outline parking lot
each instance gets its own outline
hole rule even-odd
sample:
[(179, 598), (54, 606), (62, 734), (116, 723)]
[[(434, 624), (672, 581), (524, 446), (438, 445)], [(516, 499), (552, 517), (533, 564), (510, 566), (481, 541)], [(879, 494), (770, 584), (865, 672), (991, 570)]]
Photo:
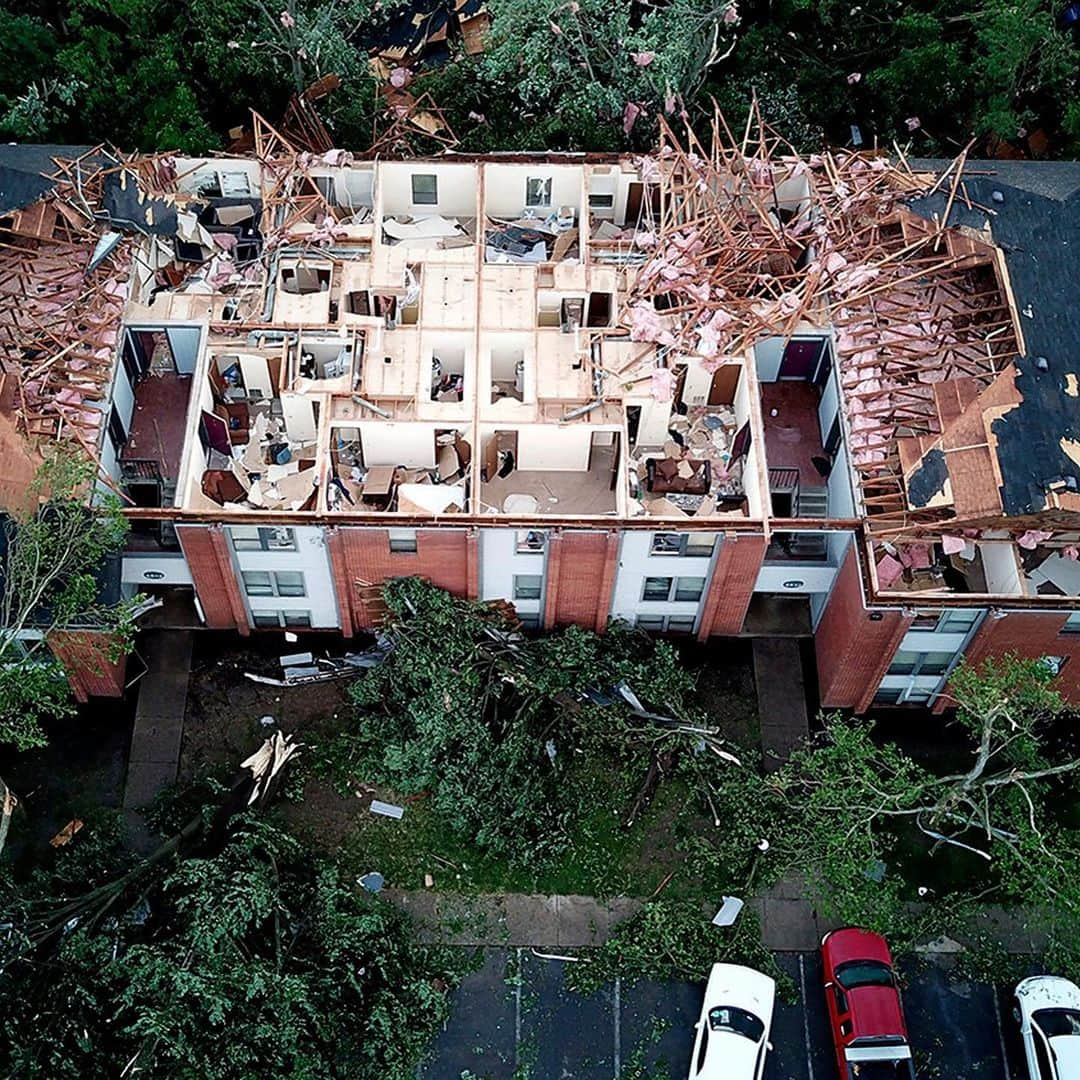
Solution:
[[(426, 1080), (496, 1080), (513, 1077), (517, 1080), (599, 1080), (686, 1076), (704, 986), (683, 982), (614, 983), (588, 999), (567, 991), (563, 981), (565, 961), (538, 958), (529, 950), (487, 949), (482, 969), (468, 978), (459, 992), (451, 1019), (419, 1075)], [(906, 969), (904, 1000), (919, 1080), (1024, 1080), (1019, 1061), (1007, 991), (964, 982), (931, 962)], [(796, 982), (799, 1002), (792, 1005), (778, 1003), (771, 1038), (774, 1047), (765, 1070), (766, 1080), (834, 1080), (835, 1068), (821, 986), (821, 962), (815, 953), (781, 954), (780, 963)]]

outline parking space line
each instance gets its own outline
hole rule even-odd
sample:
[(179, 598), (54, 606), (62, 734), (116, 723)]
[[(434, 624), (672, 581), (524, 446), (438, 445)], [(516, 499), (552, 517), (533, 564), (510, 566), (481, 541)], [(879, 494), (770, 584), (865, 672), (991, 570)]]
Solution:
[(613, 991), (613, 1072), (615, 1080), (619, 1080), (621, 1073), (621, 978), (616, 975)]
[(1011, 1074), (1002, 1023), (1002, 1008), (998, 988), (995, 984), (993, 992), (995, 1007), (994, 1011), (1001, 1053), (1002, 1067), (1005, 1080), (1011, 1080)]
[(804, 1040), (806, 1050), (808, 1075), (809, 1080), (815, 1080), (810, 1033), (809, 1014), (807, 1006), (808, 999), (805, 974), (804, 954), (800, 953), (798, 959), (803, 1018)]
[(522, 1026), (521, 1004), (522, 1000), (522, 987), (524, 979), (523, 960), (523, 948), (516, 949), (517, 957), (517, 974), (515, 992), (515, 1030), (514, 1063), (516, 1071), (520, 1064), (519, 1057)]

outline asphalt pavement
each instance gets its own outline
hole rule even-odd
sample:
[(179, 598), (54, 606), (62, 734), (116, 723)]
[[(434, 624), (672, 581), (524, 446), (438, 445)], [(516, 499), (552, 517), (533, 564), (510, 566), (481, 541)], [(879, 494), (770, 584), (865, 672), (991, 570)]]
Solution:
[[(658, 1080), (663, 1077), (685, 1078), (705, 985), (685, 982), (616, 981), (588, 998), (565, 989), (564, 974), (571, 961), (538, 957), (530, 949), (487, 949), (482, 968), (467, 978), (458, 992), (450, 1020), (418, 1075), (423, 1080)], [(961, 980), (936, 963), (925, 962), (903, 968), (904, 1002), (919, 1080), (1025, 1080), (1007, 990)], [(764, 1080), (835, 1080), (836, 1073), (821, 984), (821, 965), (817, 953), (784, 953), (777, 958), (796, 984), (797, 1004), (777, 1004)]]

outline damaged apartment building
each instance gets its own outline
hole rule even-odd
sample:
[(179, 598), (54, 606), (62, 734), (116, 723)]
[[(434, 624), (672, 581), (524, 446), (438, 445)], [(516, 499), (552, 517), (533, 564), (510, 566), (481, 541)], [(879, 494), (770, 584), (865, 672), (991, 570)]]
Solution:
[[(457, 154), (402, 160), (305, 151), (256, 116), (252, 152), (243, 157), (119, 156), (92, 149), (4, 147), (0, 264), (0, 427), (6, 450), (0, 490), (8, 506), (23, 498), (41, 442), (58, 439), (99, 462), (101, 488), (118, 493), (132, 522), (121, 586), (165, 597), (164, 618), (246, 635), (264, 630), (331, 631), (349, 639), (378, 623), (383, 580), (417, 574), (461, 596), (511, 602), (526, 630), (576, 624), (601, 632), (612, 619), (705, 641), (742, 636), (814, 637), (822, 704), (861, 712), (874, 705), (946, 706), (949, 673), (960, 660), (1018, 651), (1052, 665), (1063, 693), (1080, 704), (1080, 381), (1069, 282), (1080, 245), (1080, 165), (902, 161), (844, 152), (801, 158), (763, 127), (740, 143), (717, 121), (707, 143), (663, 129), (651, 156)], [(80, 677), (72, 650), (65, 658), (81, 693), (120, 693), (122, 671)]]

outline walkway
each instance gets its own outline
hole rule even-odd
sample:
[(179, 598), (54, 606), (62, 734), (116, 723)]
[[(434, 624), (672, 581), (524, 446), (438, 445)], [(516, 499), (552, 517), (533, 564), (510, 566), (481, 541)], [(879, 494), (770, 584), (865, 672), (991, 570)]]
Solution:
[(134, 845), (139, 851), (153, 845), (139, 811), (151, 802), (157, 793), (176, 779), (180, 755), (193, 642), (192, 631), (154, 630), (145, 636), (142, 644), (149, 668), (140, 683), (123, 803)]
[(758, 700), (760, 728), (764, 769), (773, 771), (786, 761), (792, 750), (809, 738), (809, 728), (799, 640), (790, 638), (755, 638), (753, 642), (754, 666)]

